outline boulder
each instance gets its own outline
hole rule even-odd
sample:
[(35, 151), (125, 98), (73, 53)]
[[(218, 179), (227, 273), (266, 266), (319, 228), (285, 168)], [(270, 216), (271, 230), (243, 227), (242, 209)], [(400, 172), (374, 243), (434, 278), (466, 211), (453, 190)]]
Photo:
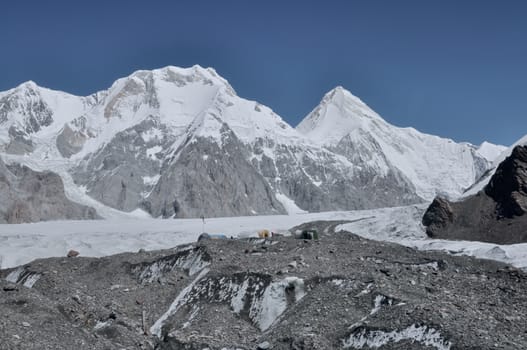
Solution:
[(67, 254), (68, 259), (69, 258), (73, 257), (77, 257), (80, 253), (78, 251), (74, 250), (69, 250)]
[(437, 231), (443, 229), (453, 222), (453, 214), (451, 206), (448, 200), (441, 197), (436, 197), (431, 204), (425, 213), (422, 220), (423, 225), (427, 227), (427, 233), (430, 237), (434, 237)]

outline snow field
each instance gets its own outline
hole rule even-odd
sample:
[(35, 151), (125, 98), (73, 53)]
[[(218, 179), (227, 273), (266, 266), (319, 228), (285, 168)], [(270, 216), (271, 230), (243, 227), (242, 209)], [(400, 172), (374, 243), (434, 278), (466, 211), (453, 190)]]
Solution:
[(65, 256), (69, 249), (78, 250), (82, 256), (100, 257), (125, 252), (134, 252), (140, 249), (150, 250), (171, 248), (177, 245), (195, 242), (203, 231), (213, 234), (223, 234), (228, 237), (256, 237), (259, 230), (266, 229), (282, 234), (292, 227), (307, 222), (319, 220), (348, 220), (353, 222), (337, 226), (336, 230), (345, 230), (370, 239), (393, 242), (423, 250), (442, 250), (452, 254), (467, 255), (504, 262), (527, 270), (527, 244), (500, 245), (478, 242), (437, 240), (428, 239), (420, 222), (427, 205), (411, 206), (370, 210), (266, 216), (256, 216), (206, 219), (204, 226), (201, 219), (161, 219), (117, 218), (105, 220), (83, 221), (58, 221), (12, 225), (0, 225), (0, 267), (5, 268), (18, 266), (39, 258)]

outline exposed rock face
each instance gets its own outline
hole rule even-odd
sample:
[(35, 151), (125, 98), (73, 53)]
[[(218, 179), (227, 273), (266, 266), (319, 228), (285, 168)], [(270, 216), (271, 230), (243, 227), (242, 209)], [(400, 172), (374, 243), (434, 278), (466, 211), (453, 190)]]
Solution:
[(505, 244), (527, 242), (527, 215), (524, 215), (527, 210), (527, 146), (516, 146), (509, 157), (500, 164), (484, 190), (459, 202), (450, 202), (441, 198), (436, 198), (425, 213), (422, 223), (427, 227), (427, 234), (432, 237), (437, 238), (484, 241)]
[(72, 130), (67, 123), (56, 139), (56, 145), (58, 150), (63, 157), (68, 158), (80, 151), (87, 138), (88, 137), (81, 132)]
[(172, 217), (227, 216), (263, 214), (285, 214), (286, 212), (282, 205), (275, 197), (274, 192), (265, 179), (247, 160), (248, 156), (247, 150), (230, 129), (226, 127), (222, 129), (221, 144), (204, 138), (197, 138), (188, 142), (179, 154), (176, 160), (168, 165), (162, 172), (159, 180), (146, 200), (144, 206), (153, 216)]
[(453, 214), (450, 202), (442, 197), (436, 197), (431, 204), (423, 217), (422, 221), (423, 225), (427, 226), (429, 232), (434, 232), (441, 229), (446, 227), (453, 222)]
[(58, 175), (51, 172), (36, 172), (27, 167), (18, 165), (11, 165), (7, 166), (0, 158), (0, 197), (2, 200), (0, 203), (0, 223), (13, 223), (34, 222), (48, 220), (73, 219), (94, 219), (98, 217), (94, 209), (74, 203), (65, 197), (62, 179)]
[[(154, 118), (147, 118), (145, 121), (116, 134), (114, 138), (104, 147), (86, 157), (73, 171), (73, 175), (77, 183), (84, 185), (88, 190), (88, 194), (93, 198), (111, 207), (128, 212), (141, 207), (145, 196), (152, 191), (153, 187), (158, 182), (161, 169), (160, 159), (164, 150), (174, 141), (167, 133), (164, 127)], [(150, 138), (143, 136), (153, 129), (160, 130), (160, 136)]]
[(492, 198), (498, 203), (498, 211), (499, 215), (509, 218), (523, 215), (527, 210), (527, 146), (517, 146), (509, 157), (499, 165), (494, 175), (491, 179), (489, 183), (485, 188), (485, 193)]
[[(363, 209), (370, 209), (379, 207), (380, 203), (388, 207), (418, 203), (424, 200), (415, 193), (415, 187), (410, 183), (396, 170), (391, 169), (381, 176), (374, 168), (358, 165), (361, 163), (346, 162), (336, 153), (324, 149), (320, 150), (310, 149), (308, 153), (304, 147), (287, 145), (277, 145), (275, 149), (275, 159), (267, 158), (264, 153), (259, 160), (253, 158), (253, 162), (266, 178), (272, 187), (293, 200), (302, 209), (313, 212), (330, 210)], [(253, 148), (254, 154), (258, 154), (258, 146)]]
[(348, 233), (334, 233), (334, 228), (343, 222), (315, 222), (297, 228), (315, 228), (322, 234), (319, 241), (311, 241), (282, 237), (271, 240), (205, 240), (199, 243), (156, 252), (127, 253), (103, 258), (54, 258), (35, 261), (21, 267), (0, 271), (0, 338), (4, 349), (76, 348), (98, 350), (118, 348), (170, 350), (177, 349), (272, 349), (285, 350), (308, 349), (405, 349), (412, 350), (495, 349), (497, 344), (506, 349), (527, 348), (527, 338), (522, 320), (527, 312), (527, 302), (524, 296), (527, 280), (525, 273), (504, 264), (462, 256), (452, 256), (439, 252), (422, 252), (397, 245), (366, 240)]
[(32, 140), (28, 137), (27, 133), (13, 126), (11, 126), (8, 133), (10, 138), (10, 140), (5, 149), (7, 153), (12, 154), (19, 154), (19, 155), (31, 153), (34, 148)]

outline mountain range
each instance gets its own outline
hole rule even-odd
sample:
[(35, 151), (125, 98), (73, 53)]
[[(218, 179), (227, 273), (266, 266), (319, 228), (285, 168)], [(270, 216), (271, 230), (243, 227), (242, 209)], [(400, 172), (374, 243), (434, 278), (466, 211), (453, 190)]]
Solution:
[[(68, 219), (138, 215), (157, 217), (209, 217), (292, 213), (306, 211), (351, 210), (405, 205), (432, 200), (438, 194), (450, 198), (457, 198), (491, 171), (505, 147), (487, 143), (477, 146), (422, 133), (412, 128), (401, 128), (389, 124), (363, 102), (340, 86), (326, 93), (317, 107), (294, 129), (268, 107), (238, 96), (230, 84), (212, 69), (198, 66), (184, 68), (170, 67), (149, 71), (138, 71), (115, 82), (109, 89), (83, 97), (39, 87), (33, 82), (27, 82), (13, 89), (0, 93), (0, 157), (9, 167), (22, 165), (35, 172), (53, 172), (60, 178), (64, 198), (55, 201), (60, 208), (68, 201), (78, 203), (80, 209), (64, 215)], [(6, 167), (0, 168), (0, 190), (18, 192), (19, 181), (4, 182)], [(14, 203), (6, 203), (0, 209), (0, 222), (12, 222)], [(47, 219), (30, 211), (17, 221), (35, 221)]]

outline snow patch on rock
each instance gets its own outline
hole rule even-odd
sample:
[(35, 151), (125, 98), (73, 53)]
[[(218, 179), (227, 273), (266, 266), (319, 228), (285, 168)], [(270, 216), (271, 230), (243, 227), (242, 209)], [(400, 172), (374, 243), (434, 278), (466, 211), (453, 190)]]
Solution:
[(29, 271), (24, 267), (19, 267), (11, 272), (6, 276), (5, 280), (12, 283), (21, 284), (28, 288), (32, 288), (35, 284), (41, 277), (41, 274)]
[(393, 305), (394, 299), (381, 294), (378, 295), (374, 297), (374, 306), (369, 315), (373, 315), (380, 311), (383, 306), (386, 305), (390, 306)]
[(251, 317), (259, 327), (263, 331), (269, 328), (288, 307), (288, 293), (294, 290), (294, 302), (297, 302), (305, 296), (304, 280), (296, 277), (288, 277), (280, 281), (271, 283), (266, 289), (260, 302), (253, 303), (250, 314), (254, 317)]
[(154, 323), (150, 329), (150, 333), (159, 337), (161, 336), (162, 327), (168, 318), (176, 313), (186, 301), (187, 296), (192, 290), (196, 283), (204, 277), (209, 271), (209, 269), (205, 268), (200, 273), (191, 283), (180, 292), (174, 301), (166, 312)]
[(292, 199), (281, 193), (276, 193), (275, 195), (277, 200), (281, 203), (289, 215), (290, 214), (297, 214), (306, 213), (308, 212), (298, 207), (296, 204)]
[(419, 326), (415, 324), (401, 330), (386, 331), (380, 330), (370, 330), (364, 327), (360, 327), (354, 330), (350, 336), (343, 341), (343, 347), (347, 349), (351, 348), (355, 349), (372, 348), (378, 348), (386, 345), (390, 343), (397, 343), (403, 341), (409, 341), (432, 347), (438, 350), (450, 350), (452, 343), (443, 338), (439, 331), (431, 327), (425, 325)]
[(273, 282), (270, 276), (258, 274), (238, 274), (226, 277), (213, 276), (205, 278), (203, 271), (209, 271), (205, 268), (196, 279), (179, 294), (169, 309), (156, 323), (151, 329), (152, 334), (160, 336), (162, 327), (166, 320), (173, 316), (181, 309), (186, 306), (196, 307), (201, 303), (224, 303), (230, 305), (234, 313), (248, 317), (253, 324), (263, 331), (269, 328), (286, 310), (290, 306), (302, 299), (305, 295), (304, 281), (296, 277), (287, 277), (281, 280)]
[(191, 249), (168, 256), (158, 260), (146, 266), (137, 265), (132, 270), (135, 272), (140, 270), (139, 279), (142, 283), (152, 283), (167, 273), (177, 268), (188, 271), (189, 276), (192, 276), (201, 271), (206, 267), (210, 265), (210, 257), (203, 250), (198, 248), (199, 249)]

